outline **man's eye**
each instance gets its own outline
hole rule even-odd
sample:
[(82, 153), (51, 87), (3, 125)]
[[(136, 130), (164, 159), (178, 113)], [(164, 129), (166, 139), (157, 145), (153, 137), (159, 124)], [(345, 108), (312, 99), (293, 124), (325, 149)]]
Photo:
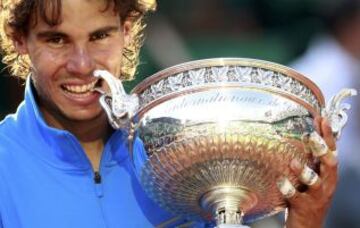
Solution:
[(54, 37), (47, 39), (46, 42), (52, 45), (60, 46), (61, 45), (65, 44), (65, 42), (64, 38), (60, 37)]
[(110, 34), (104, 33), (97, 33), (95, 34), (90, 37), (90, 41), (102, 40), (103, 39), (107, 38), (109, 35)]

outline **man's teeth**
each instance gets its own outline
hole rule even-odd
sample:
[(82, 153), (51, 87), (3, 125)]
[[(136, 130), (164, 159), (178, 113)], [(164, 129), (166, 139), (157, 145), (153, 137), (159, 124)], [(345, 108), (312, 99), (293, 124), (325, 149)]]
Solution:
[(97, 81), (94, 81), (94, 82), (84, 85), (63, 85), (63, 88), (69, 92), (76, 93), (86, 93), (92, 91)]

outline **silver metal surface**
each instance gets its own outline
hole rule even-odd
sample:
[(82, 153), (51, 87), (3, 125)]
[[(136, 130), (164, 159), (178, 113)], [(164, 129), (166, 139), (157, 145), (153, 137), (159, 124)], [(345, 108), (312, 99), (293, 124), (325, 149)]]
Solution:
[[(202, 219), (215, 222), (219, 226), (229, 226), (252, 221), (274, 214), (286, 208), (285, 200), (276, 184), (279, 178), (286, 176), (295, 187), (301, 185), (297, 177), (293, 175), (289, 169), (289, 162), (296, 157), (303, 165), (307, 164), (310, 168), (315, 166), (315, 160), (310, 152), (304, 136), (314, 133), (313, 118), (320, 115), (324, 107), (324, 99), (318, 87), (304, 76), (291, 69), (278, 64), (252, 59), (211, 59), (185, 63), (159, 72), (138, 85), (133, 91), (139, 98), (139, 109), (128, 112), (136, 114), (129, 116), (129, 127), (130, 151), (135, 170), (144, 189), (157, 203), (175, 214), (192, 219)], [(123, 116), (114, 114), (116, 110), (109, 115), (110, 122), (117, 122)], [(109, 101), (105, 110), (117, 109)], [(117, 93), (103, 95), (114, 99)], [(103, 77), (109, 84), (113, 82)]]
[(108, 94), (104, 91), (98, 88), (93, 89), (97, 91), (102, 95), (100, 98), (100, 103), (106, 113), (109, 120), (110, 125), (115, 129), (122, 128), (129, 128), (129, 117), (133, 115), (138, 109), (139, 102), (137, 95), (128, 95), (125, 91), (121, 81), (110, 73), (104, 70), (94, 70), (94, 76), (102, 79), (106, 81), (110, 89), (110, 93)]
[(342, 103), (345, 98), (357, 95), (357, 91), (353, 89), (344, 89), (340, 91), (339, 92), (339, 93), (333, 96), (322, 111), (322, 115), (327, 118), (330, 122), (333, 132), (336, 138), (339, 138), (341, 135), (341, 131), (347, 122), (348, 118), (346, 111), (347, 111), (351, 108), (350, 104), (344, 103)]

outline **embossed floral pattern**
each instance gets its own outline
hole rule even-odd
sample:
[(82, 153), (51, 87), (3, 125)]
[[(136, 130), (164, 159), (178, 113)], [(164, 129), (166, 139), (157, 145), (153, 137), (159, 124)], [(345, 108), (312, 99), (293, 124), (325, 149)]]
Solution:
[(258, 85), (275, 89), (279, 89), (283, 91), (291, 94), (303, 100), (308, 103), (317, 110), (320, 110), (320, 105), (314, 93), (301, 82), (293, 78), (278, 72), (257, 67), (229, 66), (215, 66), (210, 67), (194, 69), (175, 74), (161, 80), (153, 84), (148, 88), (143, 91), (140, 95), (140, 103), (141, 109), (152, 101), (173, 92), (182, 91), (192, 88), (220, 83), (225, 84), (227, 83), (232, 84), (237, 83), (244, 86), (249, 85), (255, 86)]

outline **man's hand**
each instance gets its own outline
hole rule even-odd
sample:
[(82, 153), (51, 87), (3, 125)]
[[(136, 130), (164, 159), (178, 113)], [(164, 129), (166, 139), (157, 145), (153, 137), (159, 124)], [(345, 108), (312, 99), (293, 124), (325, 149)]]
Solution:
[(295, 160), (291, 162), (290, 167), (294, 174), (299, 177), (300, 181), (309, 186), (305, 192), (294, 191), (295, 189), (287, 195), (287, 200), (289, 204), (288, 213), (286, 224), (286, 228), (318, 228), (322, 227), (336, 187), (338, 175), (337, 176), (338, 163), (336, 156), (336, 144), (329, 124), (327, 120), (319, 117), (320, 118), (315, 118), (315, 127), (317, 131), (322, 137), (315, 134), (316, 137), (312, 137), (312, 144), (311, 149), (314, 156), (319, 158), (320, 162), (320, 167), (318, 175), (308, 168), (303, 166), (299, 161)]

